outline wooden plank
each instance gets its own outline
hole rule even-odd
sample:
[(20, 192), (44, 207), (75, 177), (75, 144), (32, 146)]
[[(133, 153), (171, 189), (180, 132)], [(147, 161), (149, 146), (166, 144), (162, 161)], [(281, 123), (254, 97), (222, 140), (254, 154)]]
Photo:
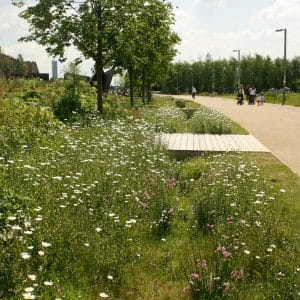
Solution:
[(219, 151), (228, 151), (227, 145), (224, 141), (226, 140), (224, 139), (223, 139), (221, 135), (216, 135), (215, 137), (217, 144), (218, 142), (218, 147)]
[(245, 139), (245, 143), (247, 143), (248, 147), (248, 151), (252, 152), (253, 151), (257, 151), (258, 149), (257, 150), (257, 146), (254, 142), (253, 144), (252, 138), (249, 134), (247, 137), (247, 139)]
[(225, 151), (236, 151), (237, 147), (238, 146), (234, 143), (233, 142), (231, 136), (232, 135), (225, 135), (223, 136), (222, 134), (222, 137), (227, 146), (227, 150)]
[(199, 134), (195, 134), (193, 135), (194, 151), (199, 151), (201, 150), (200, 143), (200, 136)]
[(227, 151), (231, 151), (232, 150), (232, 146), (231, 141), (228, 137), (228, 135), (222, 135), (220, 138), (222, 139), (226, 153)]
[(254, 146), (255, 144), (256, 150), (260, 150), (262, 152), (270, 152), (270, 150), (257, 140), (254, 136), (250, 135), (249, 138), (253, 144)]
[(186, 150), (193, 151), (194, 151), (194, 135), (190, 133), (186, 133), (186, 134), (187, 139)]
[(200, 149), (201, 150), (206, 151), (207, 149), (206, 141), (206, 137), (205, 136), (207, 135), (199, 135)]
[(245, 136), (246, 137), (242, 137), (239, 135), (231, 135), (232, 140), (234, 140), (238, 146), (238, 150), (243, 152), (248, 151), (249, 151), (253, 150), (253, 146), (252, 148), (251, 144), (247, 143), (248, 138)]
[(186, 150), (187, 141), (187, 137), (186, 135), (182, 133), (181, 135), (180, 133), (180, 137), (178, 134), (178, 139), (180, 139), (180, 144), (178, 148), (178, 150)]
[(177, 151), (191, 151), (189, 152), (198, 151), (227, 151), (262, 152), (271, 152), (254, 137), (250, 135), (221, 135), (201, 134), (179, 133), (173, 134), (161, 133), (155, 136), (155, 142), (163, 144), (170, 150)]
[(212, 146), (210, 141), (209, 136), (208, 134), (204, 134), (203, 137), (203, 145), (202, 147), (204, 151), (210, 151), (212, 150)]
[(210, 135), (211, 140), (213, 147), (213, 151), (220, 151), (221, 149), (218, 142), (217, 143), (217, 139), (216, 136), (218, 135), (213, 134), (215, 135)]
[(169, 150), (174, 149), (176, 149), (175, 140), (176, 142), (176, 136), (174, 134), (170, 134), (169, 137), (168, 144), (168, 148)]
[(243, 146), (244, 147), (244, 151), (248, 151), (252, 152), (251, 151), (255, 150), (255, 149), (252, 144), (250, 140), (249, 139), (249, 135), (243, 136), (244, 135), (240, 135), (235, 138), (238, 139), (239, 139)]
[(181, 148), (181, 135), (183, 134), (181, 134), (176, 133), (172, 135), (174, 135), (174, 140), (172, 150), (180, 150)]

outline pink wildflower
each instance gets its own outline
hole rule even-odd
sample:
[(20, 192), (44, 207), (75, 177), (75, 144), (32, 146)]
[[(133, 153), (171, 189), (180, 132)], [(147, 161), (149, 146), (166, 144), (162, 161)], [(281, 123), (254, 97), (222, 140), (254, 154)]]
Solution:
[(238, 281), (238, 280), (242, 280), (244, 277), (244, 270), (242, 269), (236, 269), (238, 270), (233, 270), (231, 273), (231, 278)]
[(169, 179), (168, 179), (166, 183), (167, 187), (172, 188), (176, 187), (177, 183), (177, 182), (175, 178), (171, 178)]
[(208, 264), (207, 260), (203, 259), (198, 259), (197, 261), (197, 265), (206, 270), (208, 269)]
[(198, 275), (200, 274), (194, 273), (190, 275), (190, 279), (193, 281), (195, 281), (199, 280), (200, 276)]

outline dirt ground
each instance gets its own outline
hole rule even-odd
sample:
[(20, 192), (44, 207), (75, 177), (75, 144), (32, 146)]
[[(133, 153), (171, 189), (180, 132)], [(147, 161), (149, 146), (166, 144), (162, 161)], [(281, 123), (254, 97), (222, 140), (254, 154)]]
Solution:
[[(262, 106), (243, 104), (245, 105), (237, 105), (236, 101), (222, 98), (220, 97), (212, 97), (196, 96), (195, 101), (201, 104), (212, 108), (221, 112), (239, 124), (255, 137), (263, 144), (279, 159), (284, 163), (293, 171), (300, 176), (300, 107), (276, 104), (270, 104), (266, 103)], [(190, 95), (173, 96), (171, 97), (176, 98), (192, 100)]]

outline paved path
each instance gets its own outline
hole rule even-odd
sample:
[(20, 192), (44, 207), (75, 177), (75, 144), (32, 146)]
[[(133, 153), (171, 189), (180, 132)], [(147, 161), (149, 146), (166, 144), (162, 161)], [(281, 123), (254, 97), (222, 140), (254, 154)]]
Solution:
[[(197, 96), (194, 101), (212, 108), (221, 112), (239, 124), (255, 137), (263, 144), (279, 159), (288, 166), (293, 171), (300, 176), (300, 107), (289, 106), (287, 105), (270, 104), (266, 103), (262, 106), (252, 105), (236, 105), (236, 101), (225, 99), (218, 97), (203, 97)], [(176, 98), (192, 100), (191, 96), (172, 96)]]

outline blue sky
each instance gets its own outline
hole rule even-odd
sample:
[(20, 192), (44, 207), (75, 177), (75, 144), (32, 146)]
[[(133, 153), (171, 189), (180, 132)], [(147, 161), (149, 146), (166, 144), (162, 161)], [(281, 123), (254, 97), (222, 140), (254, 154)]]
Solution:
[[(179, 52), (174, 61), (196, 61), (200, 58), (204, 58), (208, 52), (214, 59), (227, 58), (238, 55), (232, 52), (233, 49), (240, 49), (242, 55), (253, 55), (257, 54), (268, 55), (274, 58), (283, 56), (283, 32), (275, 33), (275, 29), (282, 28), (287, 28), (287, 57), (292, 58), (300, 55), (300, 0), (254, 0), (250, 1), (240, 0), (168, 0), (173, 4), (176, 22), (174, 29), (182, 39), (177, 48)], [(40, 71), (51, 73), (51, 59), (42, 48), (34, 43), (19, 43), (17, 39), (27, 33), (27, 24), (18, 17), (19, 10), (10, 5), (10, 0), (0, 0), (0, 45), (4, 53), (15, 56), (19, 53), (23, 55), (24, 59), (37, 61)], [(89, 75), (92, 62), (86, 61), (81, 67), (83, 73)], [(66, 53), (70, 60), (78, 57), (78, 53), (71, 49)], [(59, 65), (59, 70), (63, 71), (63, 65)]]

